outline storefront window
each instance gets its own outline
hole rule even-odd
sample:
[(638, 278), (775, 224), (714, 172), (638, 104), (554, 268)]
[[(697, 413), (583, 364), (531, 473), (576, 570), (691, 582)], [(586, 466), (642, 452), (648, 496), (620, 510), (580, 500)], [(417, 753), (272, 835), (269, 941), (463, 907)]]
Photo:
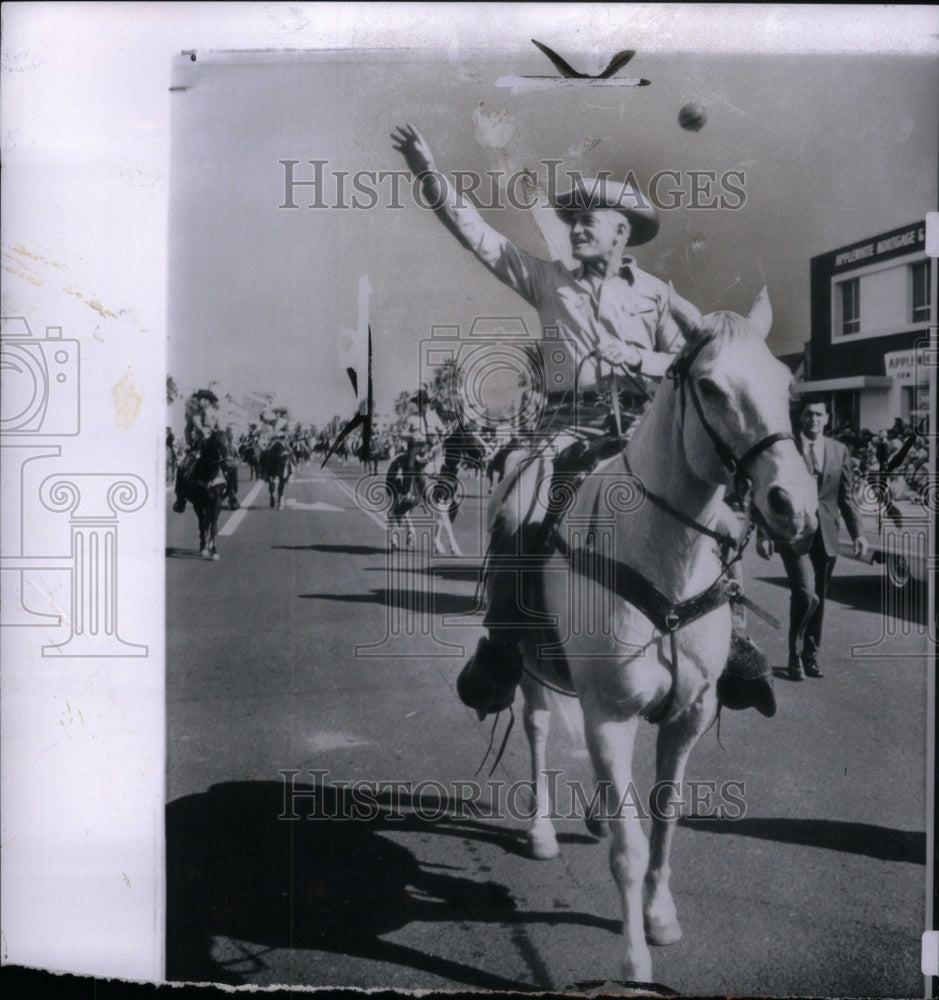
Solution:
[(910, 265), (911, 287), (911, 321), (915, 323), (928, 323), (931, 317), (931, 297), (929, 264), (926, 260)]
[(840, 283), (841, 297), (841, 334), (845, 336), (855, 334), (860, 331), (860, 310), (859, 279), (853, 279)]
[(830, 396), (830, 405), (831, 419), (829, 425), (829, 432), (847, 428), (855, 432), (859, 430), (859, 393), (855, 391), (843, 391), (834, 393)]

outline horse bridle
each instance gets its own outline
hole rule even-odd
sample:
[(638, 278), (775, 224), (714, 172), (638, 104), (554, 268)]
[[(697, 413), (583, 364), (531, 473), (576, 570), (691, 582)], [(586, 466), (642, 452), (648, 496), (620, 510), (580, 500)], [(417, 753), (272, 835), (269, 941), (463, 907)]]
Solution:
[(706, 418), (698, 393), (690, 376), (691, 367), (705, 346), (713, 341), (715, 335), (709, 334), (701, 339), (690, 351), (682, 352), (668, 369), (666, 375), (680, 393), (681, 407), (681, 426), (683, 430), (686, 410), (686, 394), (690, 397), (700, 422), (711, 441), (720, 460), (733, 478), (735, 492), (742, 499), (749, 494), (751, 480), (747, 471), (752, 462), (762, 453), (780, 441), (791, 440), (795, 443), (795, 437), (791, 432), (783, 431), (767, 435), (738, 458), (717, 433)]

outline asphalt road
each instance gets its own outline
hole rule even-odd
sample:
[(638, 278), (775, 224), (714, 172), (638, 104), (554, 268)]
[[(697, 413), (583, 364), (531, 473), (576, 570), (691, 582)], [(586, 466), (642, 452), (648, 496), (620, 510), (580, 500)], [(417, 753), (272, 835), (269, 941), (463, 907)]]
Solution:
[[(411, 552), (389, 561), (382, 521), (354, 499), (359, 468), (306, 466), (287, 487), (285, 510), (272, 510), (242, 470), (243, 514), (224, 515), (218, 563), (197, 557), (195, 515), (167, 513), (168, 787), (167, 975), (172, 980), (411, 989), (562, 989), (576, 982), (617, 979), (620, 913), (603, 846), (575, 819), (558, 822), (562, 857), (543, 863), (524, 857), (524, 822), (505, 800), (505, 788), (527, 779), (527, 749), (519, 723), (491, 780), (506, 783), (467, 806), (468, 788), (490, 741), (490, 730), (455, 697), (455, 677), (481, 632), (474, 593), (478, 562)], [(920, 936), (924, 927), (926, 740), (925, 615), (886, 598), (881, 569), (841, 558), (832, 581), (824, 647), (824, 679), (776, 683), (779, 712), (771, 721), (753, 712), (727, 712), (695, 750), (687, 778), (702, 783), (701, 817), (713, 811), (706, 790), (739, 782), (742, 816), (682, 819), (675, 837), (672, 884), (685, 936), (677, 945), (653, 950), (654, 979), (681, 994), (921, 996)], [(785, 623), (788, 595), (780, 559), (765, 563), (749, 552), (745, 564), (749, 594)], [(469, 476), (456, 534), (467, 553), (478, 555), (485, 486)], [(574, 782), (590, 777), (585, 753), (558, 726), (549, 761)], [(785, 636), (750, 614), (750, 632), (778, 667), (785, 665)], [(636, 744), (637, 785), (651, 786), (654, 728), (645, 725)], [(494, 795), (504, 815), (486, 814)]]

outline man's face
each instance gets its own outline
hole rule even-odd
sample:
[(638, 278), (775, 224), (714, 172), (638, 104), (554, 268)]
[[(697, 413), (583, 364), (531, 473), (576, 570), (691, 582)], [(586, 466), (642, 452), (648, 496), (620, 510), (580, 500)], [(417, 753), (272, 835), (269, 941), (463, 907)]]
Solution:
[(801, 415), (801, 425), (804, 434), (812, 439), (818, 437), (822, 432), (827, 423), (828, 418), (827, 407), (822, 403), (808, 405), (804, 408)]
[(570, 232), (570, 236), (573, 258), (582, 261), (589, 261), (608, 258), (614, 251), (621, 251), (629, 238), (630, 227), (627, 217), (621, 213), (612, 209), (581, 210), (575, 214)]

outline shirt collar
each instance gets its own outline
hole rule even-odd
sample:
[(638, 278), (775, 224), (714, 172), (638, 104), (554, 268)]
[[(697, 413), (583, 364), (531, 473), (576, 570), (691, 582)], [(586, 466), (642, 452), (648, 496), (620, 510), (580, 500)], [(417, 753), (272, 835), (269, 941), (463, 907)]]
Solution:
[[(635, 282), (635, 271), (637, 267), (635, 258), (631, 255), (624, 255), (621, 260), (621, 264), (619, 268), (616, 272), (607, 275), (604, 281), (614, 277), (619, 277), (625, 280), (632, 286)], [(581, 263), (573, 273), (577, 280), (582, 281), (586, 280), (584, 265)]]

